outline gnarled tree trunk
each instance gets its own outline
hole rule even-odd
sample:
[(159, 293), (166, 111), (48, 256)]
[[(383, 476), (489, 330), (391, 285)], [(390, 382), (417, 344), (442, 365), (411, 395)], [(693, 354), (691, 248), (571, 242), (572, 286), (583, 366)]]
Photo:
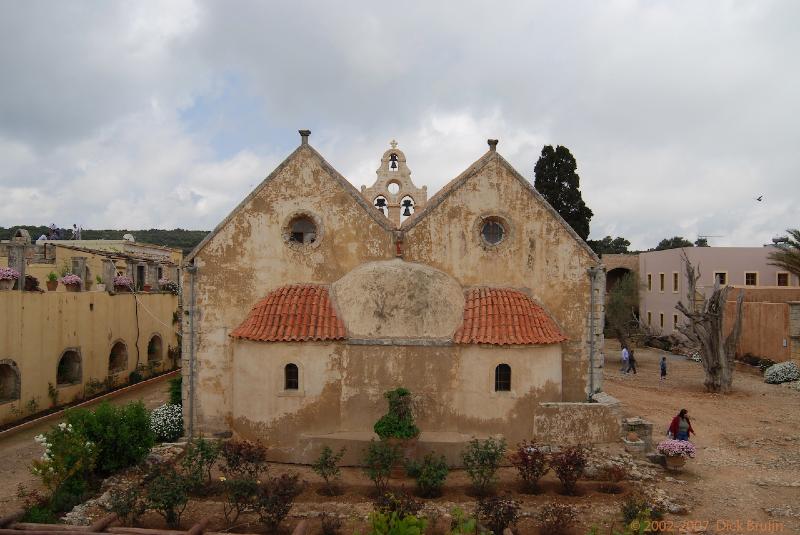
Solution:
[(733, 374), (735, 353), (741, 332), (742, 312), (744, 295), (741, 290), (736, 302), (736, 316), (732, 330), (726, 338), (723, 329), (725, 305), (730, 287), (721, 288), (715, 283), (714, 290), (710, 298), (697, 299), (696, 285), (701, 273), (693, 267), (684, 252), (683, 259), (685, 263), (688, 283), (688, 298), (690, 309), (680, 301), (675, 307), (688, 319), (688, 324), (678, 326), (679, 331), (700, 347), (700, 355), (705, 374), (704, 386), (708, 392), (727, 392), (731, 390)]

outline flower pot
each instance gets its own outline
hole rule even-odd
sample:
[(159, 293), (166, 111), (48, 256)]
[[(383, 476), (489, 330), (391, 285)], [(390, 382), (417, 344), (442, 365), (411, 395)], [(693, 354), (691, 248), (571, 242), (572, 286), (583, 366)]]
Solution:
[(69, 285), (65, 285), (66, 291), (71, 292), (80, 292), (82, 287), (78, 284), (67, 284)]
[(145, 284), (143, 287), (143, 291), (146, 292), (150, 292), (152, 288), (152, 286), (148, 284)]
[(120, 293), (130, 293), (130, 287), (128, 286), (115, 286), (114, 288), (115, 292)]
[(407, 460), (415, 460), (419, 436), (407, 439), (392, 437), (387, 438), (386, 441), (390, 446), (396, 447), (400, 451), (401, 457), (392, 467), (390, 477), (396, 479), (404, 478), (406, 475), (406, 469), (405, 467)]
[(58, 286), (58, 281), (56, 280), (47, 280), (46, 282), (46, 286), (49, 292), (50, 291), (56, 291)]
[(96, 291), (103, 292), (107, 291), (106, 290), (106, 285), (103, 283), (97, 283), (95, 287)]
[(680, 471), (686, 462), (686, 458), (681, 455), (676, 455), (674, 456), (665, 456), (666, 462), (666, 469), (673, 471)]
[(0, 281), (0, 290), (9, 290), (13, 288), (15, 281), (14, 279), (3, 279), (1, 280)]

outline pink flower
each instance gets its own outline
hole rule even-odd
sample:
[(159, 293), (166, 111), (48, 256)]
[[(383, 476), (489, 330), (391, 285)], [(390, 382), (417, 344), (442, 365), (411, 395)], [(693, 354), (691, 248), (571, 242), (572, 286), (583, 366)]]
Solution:
[(657, 451), (662, 454), (668, 456), (677, 456), (693, 458), (695, 457), (696, 451), (695, 446), (691, 442), (671, 439), (666, 439), (659, 443), (657, 447)]
[(12, 268), (6, 267), (0, 267), (0, 280), (15, 280), (19, 278), (20, 274), (19, 272)]
[(60, 279), (60, 282), (66, 286), (71, 285), (79, 285), (82, 283), (82, 279), (78, 276), (73, 274), (67, 274)]

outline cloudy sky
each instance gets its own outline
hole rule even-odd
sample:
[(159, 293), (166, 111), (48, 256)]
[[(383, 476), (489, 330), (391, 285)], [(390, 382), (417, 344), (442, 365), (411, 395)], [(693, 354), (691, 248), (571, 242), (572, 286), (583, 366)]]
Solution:
[(298, 128), (312, 129), (311, 143), (356, 186), (373, 182), (381, 153), (394, 137), (406, 154), (414, 181), (434, 192), (485, 153), (487, 137), (500, 138), (499, 151), (530, 180), (543, 144), (565, 144), (577, 158), (583, 197), (594, 213), (590, 236), (623, 235), (643, 249), (668, 236), (721, 235), (710, 240), (713, 245), (758, 245), (800, 222), (800, 30), (800, 2), (738, 1), (485, 2), (273, 2), (172, 0), (168, 2), (2, 2), (0, 36), (0, 225), (81, 223), (85, 228), (212, 228), (299, 143)]

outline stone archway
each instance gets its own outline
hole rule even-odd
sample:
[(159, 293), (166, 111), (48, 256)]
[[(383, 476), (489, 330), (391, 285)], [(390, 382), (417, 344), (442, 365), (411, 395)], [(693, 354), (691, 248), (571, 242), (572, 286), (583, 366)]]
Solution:
[(122, 340), (118, 340), (112, 347), (109, 355), (108, 374), (113, 375), (127, 370), (128, 364), (128, 353), (126, 344)]
[(60, 357), (57, 367), (57, 387), (68, 386), (80, 383), (82, 378), (82, 362), (80, 354), (77, 349), (67, 349)]
[(20, 399), (21, 383), (21, 376), (16, 362), (10, 359), (2, 359), (0, 362), (0, 403), (15, 401)]

